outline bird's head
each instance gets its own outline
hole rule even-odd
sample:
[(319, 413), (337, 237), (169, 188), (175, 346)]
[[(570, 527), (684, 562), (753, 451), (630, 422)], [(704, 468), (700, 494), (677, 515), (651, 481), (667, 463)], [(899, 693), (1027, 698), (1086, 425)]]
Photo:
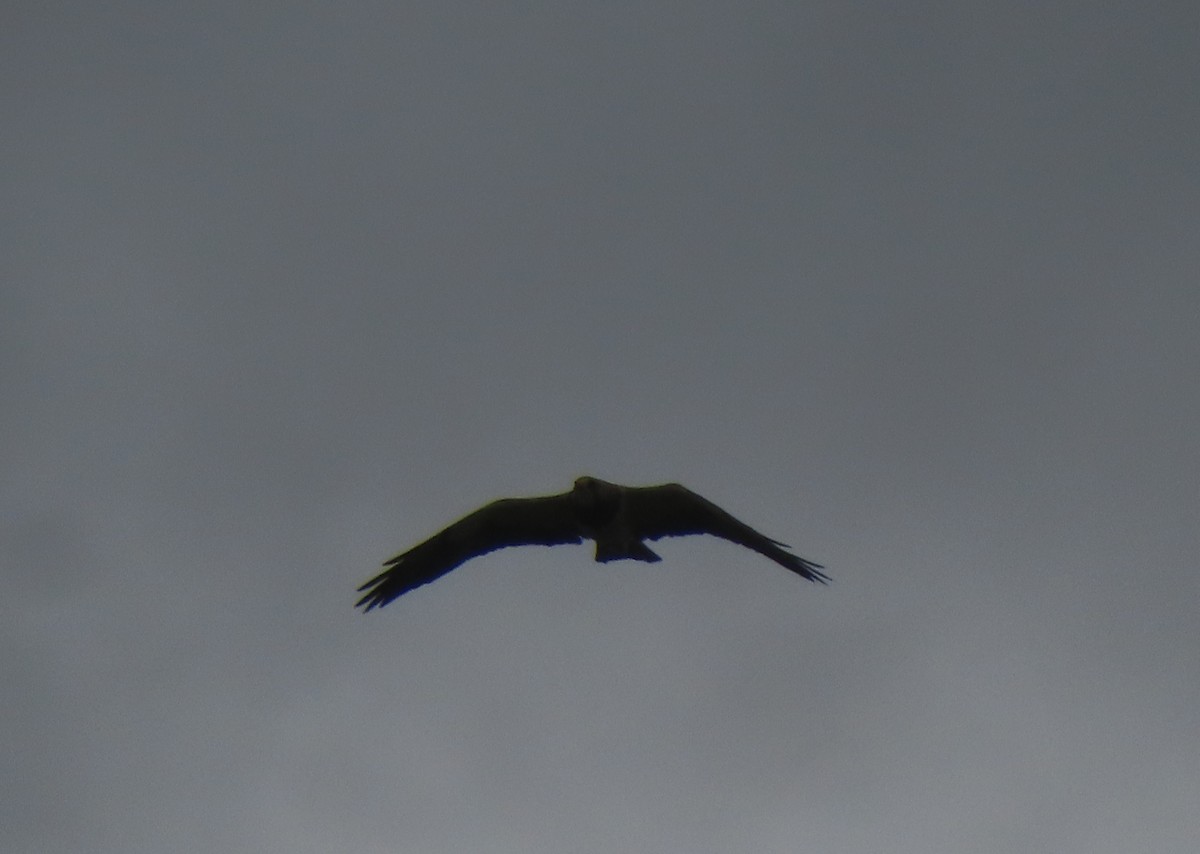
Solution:
[(574, 490), (579, 491), (597, 492), (616, 490), (620, 488), (616, 484), (591, 476), (580, 476), (575, 479), (574, 484)]
[(581, 517), (591, 523), (597, 523), (601, 520), (609, 518), (615, 513), (620, 502), (621, 487), (603, 480), (589, 476), (581, 476), (575, 480), (572, 494)]
[(621, 488), (609, 482), (590, 476), (580, 476), (574, 482), (573, 492), (579, 498), (590, 504), (596, 504), (605, 499), (611, 499), (619, 494)]
[(577, 498), (586, 503), (593, 503), (596, 499), (600, 490), (600, 481), (593, 477), (589, 476), (580, 476), (575, 479), (573, 486), (573, 492)]

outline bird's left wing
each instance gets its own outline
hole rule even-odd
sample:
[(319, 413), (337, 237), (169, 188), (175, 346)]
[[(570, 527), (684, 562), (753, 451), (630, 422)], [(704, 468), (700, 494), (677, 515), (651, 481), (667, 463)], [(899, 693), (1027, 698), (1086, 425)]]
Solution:
[(524, 545), (553, 545), (582, 542), (579, 525), (571, 505), (571, 492), (547, 497), (501, 499), (484, 506), (456, 522), (432, 537), (386, 562), (384, 571), (357, 589), (366, 594), (355, 604), (366, 612), (386, 605), (404, 593), (438, 578), (472, 558), (501, 548)]
[(666, 484), (660, 486), (628, 488), (625, 495), (627, 518), (632, 530), (640, 537), (653, 540), (663, 537), (697, 534), (711, 534), (751, 549), (809, 580), (827, 584), (830, 578), (821, 571), (824, 567), (785, 550), (786, 544), (765, 536), (739, 520), (712, 502), (679, 484)]

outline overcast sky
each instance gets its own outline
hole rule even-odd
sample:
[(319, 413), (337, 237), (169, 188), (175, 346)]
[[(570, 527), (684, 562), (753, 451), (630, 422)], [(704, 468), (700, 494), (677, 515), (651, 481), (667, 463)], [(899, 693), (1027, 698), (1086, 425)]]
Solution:
[[(582, 852), (896, 854), (1192, 854), (1200, 835), (1200, 167), (1200, 12), (1194, 3), (612, 2), (596, 3), (6, 3), (0, 34), (0, 217), (0, 666), (0, 850), (14, 854)], [(710, 537), (660, 542), (662, 564), (592, 563), (590, 547), (510, 550), (481, 559), (367, 617), (353, 611), (354, 589), (391, 556), (494, 497), (562, 492), (584, 472), (631, 485), (678, 480), (829, 569), (835, 583), (818, 588), (749, 552)]]

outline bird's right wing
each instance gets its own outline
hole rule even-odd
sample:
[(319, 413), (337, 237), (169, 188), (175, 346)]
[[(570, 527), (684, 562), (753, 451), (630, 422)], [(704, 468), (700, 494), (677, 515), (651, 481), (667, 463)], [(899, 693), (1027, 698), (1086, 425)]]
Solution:
[(649, 539), (696, 534), (709, 534), (736, 543), (759, 553), (810, 581), (828, 583), (829, 578), (822, 570), (822, 566), (785, 550), (787, 545), (760, 533), (707, 499), (679, 484), (671, 484), (626, 489), (625, 498), (630, 525), (637, 535)]
[(484, 506), (425, 541), (386, 562), (384, 571), (357, 589), (366, 594), (355, 604), (366, 612), (386, 605), (404, 593), (436, 579), (472, 558), (501, 548), (524, 545), (553, 545), (583, 542), (571, 501), (571, 492), (547, 497), (501, 499)]

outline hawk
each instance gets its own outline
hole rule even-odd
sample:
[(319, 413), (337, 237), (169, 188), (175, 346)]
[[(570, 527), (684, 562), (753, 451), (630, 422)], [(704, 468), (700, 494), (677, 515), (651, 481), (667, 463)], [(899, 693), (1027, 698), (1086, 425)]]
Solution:
[(415, 588), (434, 581), (470, 559), (498, 549), (515, 546), (577, 544), (588, 538), (595, 541), (595, 562), (629, 559), (652, 563), (662, 559), (643, 542), (666, 537), (708, 533), (754, 550), (811, 582), (829, 583), (822, 566), (784, 550), (788, 546), (761, 534), (700, 495), (677, 483), (643, 487), (629, 487), (586, 476), (577, 478), (571, 491), (550, 496), (500, 499), (487, 504), (414, 547), (385, 562), (385, 570), (358, 588), (365, 595), (355, 604), (366, 612), (382, 607)]

